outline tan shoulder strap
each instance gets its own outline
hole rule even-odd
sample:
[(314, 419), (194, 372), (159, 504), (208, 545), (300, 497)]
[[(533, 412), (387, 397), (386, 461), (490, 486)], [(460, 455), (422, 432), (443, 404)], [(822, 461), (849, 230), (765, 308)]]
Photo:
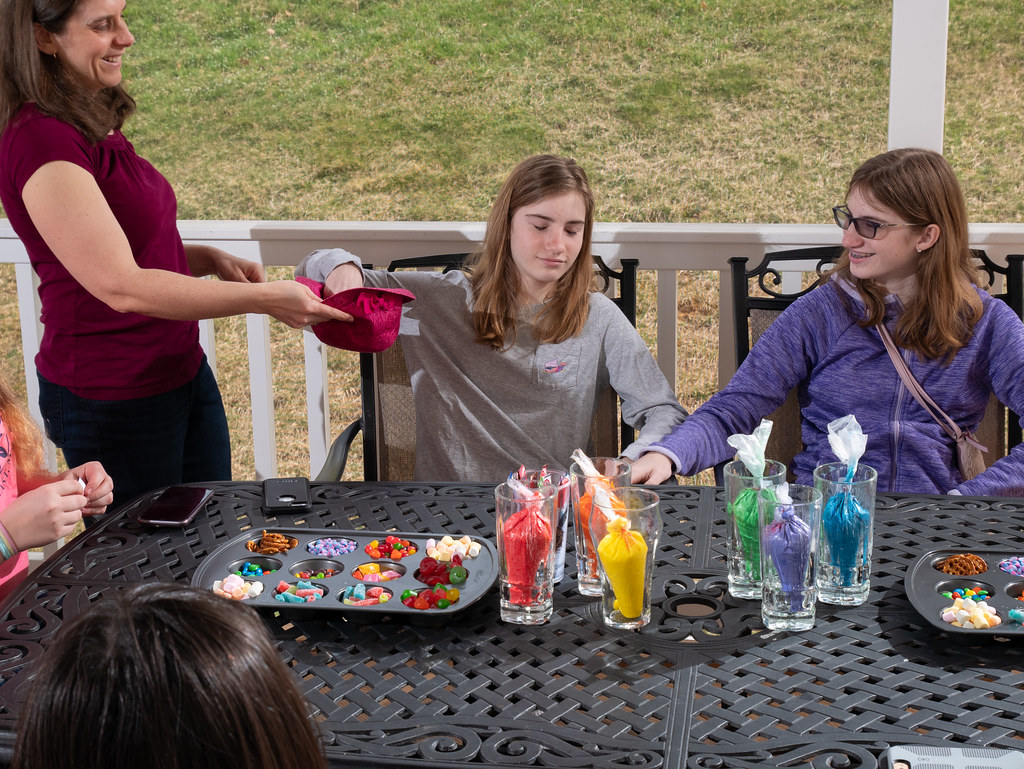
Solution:
[(963, 436), (982, 451), (987, 452), (987, 448), (980, 444), (969, 431), (962, 430), (933, 400), (927, 393), (913, 375), (895, 344), (886, 327), (880, 323), (876, 327), (898, 374), (907, 388), (914, 397), (951, 438), (958, 442), (964, 439)]

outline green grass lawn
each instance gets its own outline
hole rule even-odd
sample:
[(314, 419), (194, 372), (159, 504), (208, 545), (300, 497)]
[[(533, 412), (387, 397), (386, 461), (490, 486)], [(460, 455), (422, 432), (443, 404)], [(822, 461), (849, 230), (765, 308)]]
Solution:
[[(856, 164), (886, 148), (891, 10), (890, 0), (609, 0), (593, 3), (426, 0), (192, 1), (128, 0), (127, 15), (137, 41), (125, 58), (126, 81), (141, 108), (125, 129), (138, 150), (166, 174), (178, 193), (181, 219), (482, 220), (504, 176), (522, 157), (542, 151), (572, 155), (589, 171), (601, 221), (826, 222)], [(1024, 221), (1024, 44), (1024, 10), (1018, 0), (951, 1), (945, 151), (964, 184), (972, 221)], [(703, 401), (714, 387), (716, 305), (707, 303), (711, 278), (699, 274), (682, 277), (680, 365), (692, 374), (681, 382), (680, 399), (691, 409)], [(248, 426), (247, 374), (231, 357), (244, 333), (240, 322), (222, 322), (221, 367), (235, 439), (236, 477), (252, 476)], [(299, 380), (294, 393), (281, 393), (278, 440), (282, 474), (305, 473), (304, 394)], [(355, 413), (358, 396), (354, 357), (339, 354), (331, 367), (339, 424)], [(13, 380), (22, 376), (13, 283), (4, 271), (4, 370)], [(299, 352), (298, 335), (275, 323), (274, 338), (283, 351), (280, 376), (292, 388), (287, 357)]]

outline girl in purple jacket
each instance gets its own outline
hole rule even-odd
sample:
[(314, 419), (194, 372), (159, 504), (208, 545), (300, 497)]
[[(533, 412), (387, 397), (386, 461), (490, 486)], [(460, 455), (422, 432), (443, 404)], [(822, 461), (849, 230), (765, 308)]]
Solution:
[(659, 483), (675, 473), (689, 475), (733, 457), (726, 437), (735, 433), (749, 433), (797, 387), (801, 410), (804, 450), (794, 458), (791, 468), (799, 482), (812, 484), (815, 465), (834, 459), (826, 436), (829, 421), (854, 413), (869, 439), (862, 461), (878, 470), (879, 491), (1024, 496), (1024, 443), (971, 480), (964, 480), (958, 468), (954, 442), (908, 392), (885, 348), (875, 325), (884, 323), (923, 390), (962, 428), (976, 430), (992, 393), (1019, 415), (1024, 409), (1024, 326), (1009, 306), (974, 285), (976, 272), (968, 244), (968, 221), (962, 193), (952, 169), (940, 154), (924, 149), (899, 149), (874, 157), (858, 167), (849, 184), (845, 204), (833, 209), (846, 251), (825, 283), (790, 306), (757, 342), (727, 386), (633, 465), (633, 482)]

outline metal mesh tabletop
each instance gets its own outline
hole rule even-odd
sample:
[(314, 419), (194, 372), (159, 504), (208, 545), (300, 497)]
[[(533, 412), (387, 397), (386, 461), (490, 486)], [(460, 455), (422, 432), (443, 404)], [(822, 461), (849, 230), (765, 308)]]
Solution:
[[(652, 624), (637, 633), (603, 627), (596, 600), (580, 596), (575, 588), (572, 546), (551, 623), (526, 628), (499, 622), (496, 592), (439, 625), (356, 621), (339, 613), (310, 618), (262, 612), (324, 735), (332, 766), (686, 767), (875, 766), (888, 744), (950, 744), (1024, 749), (1018, 730), (1024, 703), (1024, 646), (1020, 640), (964, 639), (932, 628), (908, 602), (902, 579), (918, 554), (938, 547), (1024, 549), (1024, 501), (971, 498), (880, 496), (877, 505), (871, 597), (859, 608), (819, 606), (815, 629), (803, 633), (765, 632), (758, 603), (727, 596), (722, 491), (713, 488), (659, 487), (665, 526), (659, 547)], [(21, 699), (35, 662), (61, 624), (107, 592), (141, 580), (187, 581), (205, 557), (243, 531), (282, 526), (349, 530), (446, 532), (493, 538), (493, 491), (491, 485), (313, 484), (313, 511), (301, 517), (264, 518), (259, 483), (221, 483), (207, 514), (185, 530), (153, 529), (134, 523), (135, 505), (108, 516), (40, 566), (0, 614), (0, 728), (9, 747)]]

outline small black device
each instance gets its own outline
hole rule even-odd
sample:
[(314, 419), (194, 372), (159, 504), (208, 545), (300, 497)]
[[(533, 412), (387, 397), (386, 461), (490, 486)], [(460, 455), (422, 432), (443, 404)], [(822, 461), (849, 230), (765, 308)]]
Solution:
[(1024, 754), (1016, 750), (960, 746), (930, 746), (906, 745), (904, 746), (891, 746), (882, 755), (881, 765), (887, 769), (1021, 769), (1024, 765)]
[(311, 511), (311, 507), (308, 478), (303, 477), (291, 478), (268, 478), (263, 481), (263, 512), (270, 515), (282, 513), (302, 513)]
[(214, 493), (212, 489), (180, 485), (169, 487), (156, 496), (139, 514), (138, 521), (148, 525), (166, 527), (183, 527), (188, 525), (205, 506)]

